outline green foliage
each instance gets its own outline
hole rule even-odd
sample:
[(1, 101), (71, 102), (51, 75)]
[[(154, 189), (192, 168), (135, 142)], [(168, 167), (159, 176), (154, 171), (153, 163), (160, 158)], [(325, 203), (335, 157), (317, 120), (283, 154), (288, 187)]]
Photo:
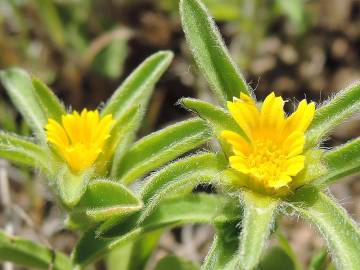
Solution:
[(64, 106), (61, 104), (59, 100), (49, 88), (42, 82), (38, 79), (36, 78), (32, 78), (32, 82), (34, 90), (36, 97), (44, 112), (46, 119), (51, 118), (59, 122), (61, 121), (61, 115), (62, 115), (66, 113)]
[(114, 118), (118, 119), (130, 109), (135, 104), (139, 104), (145, 107), (147, 104), (155, 84), (170, 64), (173, 57), (172, 53), (168, 51), (162, 51), (164, 52), (159, 52), (149, 57), (140, 65), (134, 70), (114, 93), (102, 111), (102, 115), (113, 114)]
[(184, 107), (192, 111), (208, 122), (208, 124), (212, 127), (214, 135), (219, 138), (222, 131), (225, 130), (230, 130), (241, 134), (245, 134), (244, 133), (239, 126), (231, 116), (228, 112), (221, 108), (215, 106), (211, 104), (200, 100), (189, 98), (184, 98), (179, 101)]
[(275, 199), (270, 197), (266, 197), (249, 192), (243, 192), (243, 197), (244, 211), (242, 223), (242, 231), (240, 237), (240, 254), (239, 263), (241, 269), (254, 269), (259, 262), (266, 241), (272, 228), (274, 221), (276, 208), (279, 202)]
[(81, 227), (87, 227), (93, 224), (115, 217), (126, 215), (130, 213), (138, 211), (142, 208), (142, 202), (126, 187), (118, 183), (104, 179), (98, 179), (90, 182), (80, 200), (70, 214), (72, 218), (71, 222), (74, 226), (74, 223), (83, 225)]
[(196, 0), (180, 0), (180, 11), (183, 28), (188, 43), (194, 57), (219, 100), (224, 105), (227, 100), (231, 100), (235, 97), (239, 97), (240, 91), (249, 94), (250, 91), (245, 81), (231, 59), (219, 32), (211, 18), (202, 3)]
[(315, 116), (307, 133), (307, 142), (306, 147), (312, 147), (320, 142), (333, 129), (338, 125), (342, 123), (360, 110), (360, 81), (352, 85), (346, 89), (341, 91), (336, 95), (332, 98), (325, 102), (323, 106), (316, 110)]
[(143, 212), (142, 217), (143, 218), (147, 217), (164, 198), (178, 194), (185, 191), (189, 193), (198, 184), (203, 182), (210, 183), (208, 182), (218, 183), (221, 177), (220, 173), (226, 166), (224, 159), (219, 153), (218, 155), (211, 153), (201, 153), (203, 154), (194, 155), (169, 165), (148, 178), (140, 194), (141, 197), (145, 204), (146, 208)]
[(292, 209), (294, 209), (297, 214), (306, 219), (316, 227), (326, 240), (335, 264), (338, 269), (357, 269), (360, 264), (360, 259), (359, 255), (360, 251), (360, 233), (358, 227), (354, 221), (346, 214), (345, 210), (338, 205), (329, 197), (315, 188), (310, 187), (299, 190), (289, 201)]
[[(99, 231), (97, 227), (92, 229), (85, 233), (76, 246), (72, 257), (75, 264), (84, 266), (97, 260), (111, 250), (117, 247), (125, 244), (138, 238), (144, 232), (151, 232), (163, 228), (169, 228), (189, 223), (211, 223), (214, 218), (219, 215), (223, 215), (222, 210), (224, 200), (214, 195), (199, 194), (195, 195), (188, 195), (166, 199), (162, 203), (158, 205), (154, 212), (150, 215), (140, 224), (137, 222), (140, 215), (136, 215), (129, 219), (120, 219), (120, 222), (106, 231)], [(232, 218), (230, 216), (226, 218)]]
[(89, 172), (79, 174), (75, 174), (71, 171), (65, 166), (59, 171), (56, 177), (56, 182), (58, 191), (61, 199), (63, 203), (67, 206), (71, 208), (78, 204), (81, 199), (82, 195), (85, 193), (87, 185), (89, 181), (90, 176)]
[(170, 269), (175, 270), (198, 270), (200, 269), (198, 265), (190, 261), (188, 261), (179, 257), (174, 256), (170, 255), (165, 257), (160, 260), (155, 268), (155, 270), (166, 270)]
[(45, 172), (49, 172), (48, 157), (48, 153), (42, 148), (26, 138), (21, 137), (17, 135), (4, 132), (0, 130), (0, 157), (4, 158), (16, 163), (33, 167), (39, 168)]
[(70, 259), (62, 253), (58, 252), (34, 242), (17, 237), (10, 236), (1, 231), (0, 232), (0, 261), (7, 261), (12, 262), (25, 267), (28, 269), (31, 268), (41, 269), (68, 270), (72, 269)]
[(43, 127), (47, 120), (45, 116), (41, 106), (38, 101), (30, 76), (24, 71), (16, 68), (13, 68), (0, 72), (0, 77), (1, 81), (10, 97), (12, 101), (34, 132), (41, 143), (46, 143), (45, 133)]
[(345, 176), (358, 172), (359, 172), (360, 168), (360, 139), (358, 138), (347, 143), (329, 151), (324, 154), (324, 161), (327, 165), (328, 173), (316, 180), (316, 184), (325, 186), (329, 185)]
[(275, 246), (268, 250), (265, 255), (260, 262), (256, 269), (259, 270), (296, 270), (295, 265), (291, 258), (288, 255), (282, 248)]
[(127, 152), (124, 156), (123, 160), (118, 169), (116, 175), (123, 183), (128, 184), (133, 182), (152, 170), (155, 169), (188, 151), (197, 147), (209, 140), (210, 136), (207, 125), (201, 119), (191, 119), (168, 127), (147, 136), (135, 143)]

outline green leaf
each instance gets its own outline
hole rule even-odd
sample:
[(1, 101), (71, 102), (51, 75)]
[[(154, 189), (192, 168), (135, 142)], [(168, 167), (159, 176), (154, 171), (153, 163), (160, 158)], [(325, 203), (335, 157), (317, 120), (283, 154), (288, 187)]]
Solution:
[(252, 269), (256, 267), (261, 257), (265, 243), (268, 238), (274, 222), (275, 214), (278, 203), (278, 200), (267, 196), (253, 193), (250, 191), (243, 191), (243, 197), (244, 211), (242, 223), (242, 231), (240, 237), (240, 255), (239, 261), (241, 269)]
[(325, 267), (327, 263), (327, 252), (326, 250), (322, 250), (318, 252), (311, 258), (310, 264), (309, 262), (309, 270), (320, 270), (325, 269)]
[[(102, 256), (114, 248), (126, 243), (127, 241), (137, 239), (143, 233), (152, 231), (163, 228), (168, 228), (189, 223), (211, 223), (216, 216), (222, 213), (222, 208), (224, 201), (221, 196), (205, 194), (199, 194), (193, 195), (189, 195), (171, 198), (163, 201), (151, 215), (145, 219), (143, 223), (137, 226), (137, 217), (140, 215), (131, 216), (135, 219), (122, 219), (122, 222), (107, 231), (99, 230), (99, 227), (89, 230), (79, 241), (74, 249), (73, 258), (74, 264), (84, 266), (99, 259)], [(111, 238), (100, 238), (99, 232), (104, 237), (113, 237)]]
[(0, 261), (8, 261), (26, 267), (27, 269), (32, 268), (41, 269), (68, 270), (72, 269), (70, 259), (65, 255), (43, 246), (37, 243), (14, 236), (10, 236), (1, 231), (0, 232)]
[(238, 224), (239, 220), (235, 220), (235, 222), (231, 222), (222, 224), (216, 226), (216, 234), (214, 240), (210, 249), (201, 267), (201, 270), (215, 270), (219, 269), (226, 270), (233, 270), (237, 268), (238, 262), (238, 256), (236, 256), (238, 252), (239, 243), (239, 239), (238, 237), (239, 233), (238, 228), (239, 230)]
[(327, 186), (333, 183), (339, 179), (343, 177), (347, 176), (360, 171), (360, 138), (356, 138), (358, 139), (353, 140), (330, 151), (325, 152), (323, 158), (324, 162), (327, 166), (328, 171), (325, 175), (314, 181), (314, 185)]
[(186, 39), (194, 57), (220, 102), (225, 105), (227, 100), (231, 100), (235, 97), (239, 97), (241, 91), (247, 94), (251, 93), (244, 79), (231, 59), (228, 51), (214, 22), (208, 13), (204, 5), (199, 0), (180, 0), (180, 11), (182, 24)]
[(114, 93), (102, 111), (102, 115), (113, 114), (114, 118), (118, 119), (131, 108), (135, 104), (139, 104), (145, 107), (153, 90), (155, 84), (159, 79), (160, 77), (165, 71), (171, 62), (173, 55), (170, 51), (161, 51), (147, 58), (136, 70), (132, 72), (122, 84)]
[(85, 193), (87, 184), (88, 184), (90, 172), (85, 172), (81, 174), (75, 174), (70, 171), (67, 167), (63, 167), (59, 172), (57, 176), (56, 180), (58, 191), (62, 201), (67, 207), (72, 208), (79, 202), (83, 194)]
[(100, 179), (90, 182), (75, 209), (71, 212), (72, 222), (76, 222), (88, 226), (95, 222), (98, 222), (106, 220), (110, 218), (121, 216), (138, 211), (143, 207), (142, 202), (126, 187), (118, 183), (104, 179)]
[(116, 168), (118, 168), (120, 162), (123, 156), (129, 148), (135, 137), (136, 130), (140, 124), (143, 113), (139, 105), (134, 105), (136, 106), (131, 107), (128, 112), (122, 115), (122, 117), (117, 120), (114, 126), (111, 131), (111, 135), (106, 143), (106, 147), (107, 151), (101, 153), (97, 161), (96, 168), (99, 175), (105, 175), (108, 173), (108, 169), (110, 168), (111, 174), (115, 174)]
[(47, 118), (51, 118), (59, 122), (61, 122), (61, 116), (65, 114), (67, 114), (63, 105), (50, 89), (42, 82), (38, 79), (33, 77), (32, 82), (34, 89), (35, 94), (38, 101), (45, 114), (46, 119)]
[(347, 214), (344, 209), (339, 206), (331, 199), (317, 189), (312, 187), (303, 188), (296, 192), (289, 200), (291, 208), (294, 209), (297, 214), (306, 219), (311, 223), (316, 226), (327, 242), (328, 247), (333, 258), (333, 260), (338, 269), (356, 270), (360, 264), (360, 233), (357, 225)]
[(160, 260), (157, 265), (156, 264), (155, 270), (170, 270), (168, 269), (175, 270), (198, 270), (200, 269), (199, 265), (191, 261), (189, 261), (179, 257), (171, 255), (168, 255)]
[(182, 98), (179, 103), (183, 105), (186, 108), (192, 111), (202, 118), (207, 121), (212, 128), (215, 136), (220, 137), (221, 132), (224, 130), (230, 130), (239, 133), (244, 136), (246, 136), (245, 134), (229, 113), (221, 108), (215, 106), (210, 103), (205, 102), (197, 99), (189, 98)]
[(116, 175), (124, 184), (129, 184), (151, 171), (185, 153), (201, 145), (211, 138), (211, 135), (205, 122), (199, 119), (192, 119), (175, 124), (161, 130), (153, 133), (143, 138), (134, 144), (124, 156), (121, 163), (119, 165)]
[[(164, 230), (157, 230), (147, 233), (143, 234), (134, 244), (132, 250), (132, 252), (130, 258), (130, 264), (128, 268), (126, 269), (131, 270), (143, 270), (148, 262), (148, 261), (151, 256), (155, 251), (163, 231)], [(121, 269), (117, 269), (115, 270), (119, 270)]]
[(294, 265), (294, 269), (297, 270), (301, 270), (302, 268), (301, 264), (289, 242), (286, 238), (280, 231), (279, 228), (276, 233), (280, 248), (285, 252), (286, 252), (287, 256), (291, 259)]
[(17, 135), (4, 132), (0, 131), (0, 157), (22, 165), (25, 165), (36, 168), (39, 168), (45, 172), (49, 172), (51, 164), (49, 154), (43, 149), (26, 138), (21, 137)]
[(112, 239), (99, 238), (95, 230), (91, 229), (85, 233), (77, 243), (74, 249), (73, 248), (72, 259), (73, 265), (81, 269), (87, 265), (94, 262), (98, 260), (102, 257), (107, 254), (112, 250), (122, 247), (130, 243), (136, 239), (142, 234), (142, 228), (137, 228), (123, 235), (123, 236)]
[(292, 259), (282, 248), (275, 246), (276, 247), (272, 247), (269, 251), (267, 251), (265, 255), (262, 259), (259, 264), (256, 268), (258, 270), (294, 270), (296, 269), (295, 264), (292, 260)]
[(182, 190), (192, 191), (194, 187), (198, 184), (206, 182), (207, 183), (220, 181), (220, 172), (227, 167), (226, 162), (221, 154), (207, 153), (203, 153), (191, 156), (170, 164), (148, 178), (146, 183), (143, 188), (140, 195), (146, 206), (140, 219), (147, 217), (164, 198), (177, 194)]
[(318, 109), (317, 109), (313, 120), (308, 130), (307, 135), (306, 148), (311, 148), (317, 144), (326, 136), (338, 125), (342, 123), (351, 116), (356, 113), (360, 112), (360, 82), (357, 82), (352, 85), (346, 89), (341, 91), (331, 99), (325, 102), (325, 104)]
[(0, 72), (0, 78), (9, 96), (14, 104), (32, 129), (35, 133), (40, 142), (45, 143), (46, 139), (44, 130), (44, 126), (47, 121), (46, 116), (45, 116), (37, 99), (32, 83), (30, 76), (23, 70), (15, 68), (11, 68)]

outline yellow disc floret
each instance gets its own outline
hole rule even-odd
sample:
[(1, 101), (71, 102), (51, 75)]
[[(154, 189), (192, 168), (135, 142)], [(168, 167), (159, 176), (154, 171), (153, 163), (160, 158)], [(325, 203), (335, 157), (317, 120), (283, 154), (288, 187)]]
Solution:
[(103, 150), (104, 144), (108, 137), (109, 138), (111, 128), (114, 122), (112, 115), (107, 115), (101, 119), (98, 111), (87, 111), (85, 108), (80, 114), (76, 111), (70, 114), (62, 115), (61, 123), (49, 118), (48, 123), (45, 127), (48, 141), (51, 143), (66, 162), (73, 172), (78, 173), (83, 171), (92, 166), (99, 155)]
[(245, 94), (241, 93), (240, 98), (227, 103), (230, 113), (240, 127), (244, 132), (245, 136), (232, 131), (225, 130), (220, 134), (224, 139), (232, 145), (233, 155), (229, 157), (229, 163), (232, 168), (248, 177), (250, 186), (266, 191), (269, 190), (273, 191), (288, 186), (292, 179), (292, 177), (297, 175), (304, 167), (305, 157), (303, 153), (305, 141), (305, 132), (313, 118), (315, 110), (315, 104), (302, 100), (299, 104), (297, 110), (287, 118), (283, 110), (284, 100), (280, 97), (276, 97), (274, 92), (267, 96), (262, 105), (261, 110), (258, 109), (253, 99)]

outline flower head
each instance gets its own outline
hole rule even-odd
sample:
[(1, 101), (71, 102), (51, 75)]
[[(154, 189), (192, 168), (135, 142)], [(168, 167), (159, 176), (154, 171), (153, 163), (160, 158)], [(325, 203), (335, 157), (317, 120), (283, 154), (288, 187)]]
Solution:
[(245, 94), (241, 93), (240, 98), (228, 103), (227, 106), (232, 116), (243, 131), (246, 137), (232, 131), (225, 130), (220, 134), (226, 141), (232, 145), (233, 155), (229, 157), (230, 166), (237, 171), (246, 176), (248, 186), (268, 192), (273, 192), (289, 185), (293, 177), (297, 175), (304, 167), (305, 161), (305, 156), (303, 155), (305, 140), (305, 132), (313, 118), (315, 110), (315, 104), (311, 102), (309, 105), (305, 99), (300, 102), (296, 111), (288, 117), (285, 114), (283, 109), (284, 101), (281, 97), (276, 97), (274, 92), (267, 96), (262, 105), (261, 110), (257, 108), (254, 100)]
[(99, 155), (103, 150), (104, 143), (110, 135), (110, 130), (114, 122), (112, 115), (107, 115), (101, 119), (98, 111), (87, 111), (85, 108), (80, 114), (76, 111), (70, 114), (62, 115), (61, 123), (49, 118), (48, 123), (45, 127), (46, 131), (47, 139), (55, 148), (67, 163), (71, 170), (77, 173), (81, 172), (92, 166)]

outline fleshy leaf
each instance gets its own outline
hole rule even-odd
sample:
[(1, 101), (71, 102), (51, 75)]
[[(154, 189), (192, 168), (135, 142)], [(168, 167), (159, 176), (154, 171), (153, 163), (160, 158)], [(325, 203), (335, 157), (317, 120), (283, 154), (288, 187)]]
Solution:
[(239, 230), (238, 224), (239, 220), (235, 220), (234, 222), (225, 223), (216, 226), (216, 234), (213, 241), (212, 245), (201, 267), (201, 270), (215, 270), (219, 269), (226, 270), (233, 270), (237, 268), (238, 262), (238, 258), (237, 254), (239, 245), (239, 239), (238, 237), (239, 233), (238, 228)]
[(142, 208), (142, 202), (127, 188), (119, 183), (104, 179), (100, 179), (90, 182), (75, 209), (71, 212), (72, 222), (76, 222), (81, 224), (84, 226), (88, 226), (95, 222), (103, 221), (112, 218), (138, 211)]
[(39, 168), (48, 174), (51, 166), (51, 160), (49, 160), (49, 154), (43, 149), (29, 140), (25, 138), (12, 134), (0, 131), (0, 157), (12, 161), (12, 162), (37, 168)]
[[(75, 247), (72, 258), (75, 265), (84, 266), (99, 259), (105, 254), (116, 247), (138, 238), (143, 233), (152, 231), (163, 228), (168, 228), (189, 223), (211, 223), (214, 218), (222, 212), (221, 209), (224, 202), (221, 196), (217, 196), (206, 194), (198, 194), (194, 195), (190, 195), (182, 196), (164, 200), (162, 204), (158, 206), (156, 210), (138, 227), (135, 219), (134, 221), (125, 220), (104, 234), (99, 236), (99, 228), (92, 229), (85, 233)], [(111, 238), (102, 238), (98, 236), (113, 237)]]
[(358, 138), (353, 140), (330, 151), (326, 152), (323, 157), (324, 163), (326, 164), (328, 172), (323, 176), (318, 179), (313, 183), (316, 185), (327, 186), (333, 183), (343, 177), (356, 173), (360, 171), (360, 138)]
[(221, 154), (207, 153), (202, 153), (200, 154), (194, 155), (170, 164), (159, 171), (155, 174), (149, 177), (141, 192), (141, 196), (145, 204), (145, 208), (140, 219), (147, 217), (164, 198), (178, 194), (182, 191), (191, 192), (196, 185), (202, 183), (220, 182), (220, 172), (226, 168), (226, 162)]
[(161, 51), (149, 57), (133, 71), (114, 93), (102, 111), (102, 115), (113, 114), (114, 118), (118, 119), (132, 107), (136, 104), (146, 107), (146, 106), (156, 83), (160, 77), (168, 67), (174, 55), (169, 51)]
[(150, 171), (163, 165), (181, 155), (203, 144), (212, 137), (205, 122), (199, 119), (193, 119), (178, 123), (151, 134), (143, 138), (134, 144), (124, 156), (118, 168), (116, 175), (124, 184), (130, 184)]
[(353, 270), (358, 269), (360, 262), (360, 234), (358, 226), (347, 214), (344, 209), (326, 195), (315, 188), (311, 187), (299, 189), (289, 200), (290, 206), (297, 214), (306, 219), (318, 229), (325, 239), (326, 241), (334, 262), (338, 269), (344, 269)]
[(12, 68), (0, 72), (0, 78), (8, 94), (12, 101), (24, 118), (29, 126), (30, 126), (35, 133), (37, 137), (42, 143), (46, 143), (46, 138), (44, 129), (44, 125), (46, 124), (47, 120), (45, 115), (35, 93), (30, 76), (23, 70), (16, 68)]
[(70, 258), (63, 254), (41, 245), (32, 241), (13, 236), (10, 236), (1, 231), (0, 232), (0, 261), (8, 261), (25, 267), (28, 269), (32, 268), (41, 269), (68, 270), (72, 269), (71, 264)]
[(341, 91), (336, 95), (332, 98), (327, 101), (324, 105), (317, 109), (313, 120), (309, 128), (307, 133), (306, 148), (310, 148), (316, 145), (334, 129), (338, 125), (342, 123), (351, 116), (356, 113), (360, 112), (360, 82), (357, 82), (352, 85), (346, 89)]
[(32, 82), (34, 89), (35, 94), (38, 101), (41, 105), (42, 110), (43, 109), (46, 118), (50, 118), (54, 119), (59, 122), (61, 122), (61, 115), (66, 114), (66, 113), (65, 109), (63, 105), (50, 89), (42, 82), (38, 79), (33, 77)]
[(183, 105), (186, 108), (192, 111), (205, 120), (206, 120), (213, 129), (215, 136), (220, 137), (221, 132), (224, 130), (230, 130), (236, 132), (245, 136), (245, 135), (239, 126), (227, 111), (224, 110), (209, 103), (199, 100), (191, 98), (182, 98), (179, 103)]
[(58, 191), (61, 198), (64, 204), (68, 207), (73, 208), (80, 201), (81, 197), (84, 193), (86, 191), (86, 187), (89, 180), (88, 171), (81, 174), (75, 174), (70, 171), (67, 167), (64, 167), (59, 173), (56, 179)]
[(244, 191), (243, 196), (244, 212), (242, 222), (242, 229), (240, 237), (240, 246), (239, 263), (241, 269), (254, 269), (258, 264), (262, 254), (265, 243), (269, 236), (274, 222), (275, 214), (278, 203), (277, 199), (258, 194), (253, 193), (250, 191)]
[(240, 91), (249, 94), (249, 89), (243, 77), (231, 59), (228, 51), (214, 22), (208, 13), (204, 5), (198, 0), (180, 0), (180, 11), (182, 24), (186, 39), (194, 57), (219, 100), (225, 106), (227, 101), (240, 96)]

